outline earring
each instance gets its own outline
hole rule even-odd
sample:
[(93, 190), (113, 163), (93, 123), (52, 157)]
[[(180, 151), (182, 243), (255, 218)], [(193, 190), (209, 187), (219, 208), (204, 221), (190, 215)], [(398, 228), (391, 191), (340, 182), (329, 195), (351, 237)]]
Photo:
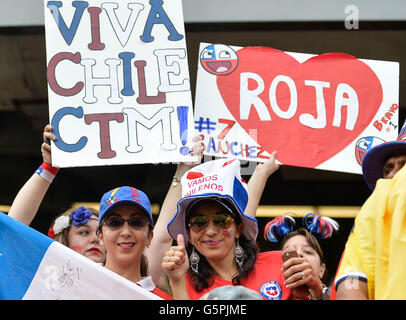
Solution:
[(190, 266), (194, 273), (197, 274), (198, 274), (198, 264), (200, 260), (200, 259), (199, 255), (195, 252), (194, 247), (194, 245), (192, 251), (192, 252), (189, 258), (190, 262)]
[(244, 258), (244, 249), (240, 246), (238, 237), (237, 240), (236, 245), (234, 249), (235, 260), (239, 266), (241, 270), (242, 270)]

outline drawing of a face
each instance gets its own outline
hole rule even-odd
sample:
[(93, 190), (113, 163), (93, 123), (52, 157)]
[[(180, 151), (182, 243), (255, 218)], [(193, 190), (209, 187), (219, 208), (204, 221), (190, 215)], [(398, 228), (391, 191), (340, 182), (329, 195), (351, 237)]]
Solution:
[(355, 151), (355, 155), (358, 163), (361, 165), (364, 157), (368, 150), (377, 145), (385, 142), (385, 141), (377, 137), (369, 136), (368, 137), (364, 137), (358, 140), (356, 144)]
[(215, 44), (206, 47), (202, 51), (200, 55), (200, 60), (201, 64), (206, 71), (212, 74), (217, 75), (226, 75), (231, 73), (237, 68), (238, 64), (238, 57), (235, 51), (230, 47), (226, 45), (220, 44)]

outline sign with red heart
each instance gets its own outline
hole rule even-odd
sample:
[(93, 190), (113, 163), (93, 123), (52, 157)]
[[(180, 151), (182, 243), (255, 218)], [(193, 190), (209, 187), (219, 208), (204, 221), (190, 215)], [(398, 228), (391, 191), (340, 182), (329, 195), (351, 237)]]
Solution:
[[(319, 55), (292, 53), (266, 47), (234, 47), (223, 45), (201, 44), (195, 107), (195, 128), (205, 137), (205, 154), (235, 157), (247, 160), (264, 161), (274, 149), (278, 152), (277, 160), (282, 164), (305, 167), (357, 173), (362, 173), (354, 152), (358, 139), (368, 136), (375, 136), (385, 141), (397, 139), (398, 111), (391, 106), (398, 104), (399, 64), (392, 62), (358, 59), (346, 53), (327, 53)], [(389, 119), (385, 118), (391, 107), (394, 112)], [(377, 125), (384, 117), (386, 122), (384, 126)]]

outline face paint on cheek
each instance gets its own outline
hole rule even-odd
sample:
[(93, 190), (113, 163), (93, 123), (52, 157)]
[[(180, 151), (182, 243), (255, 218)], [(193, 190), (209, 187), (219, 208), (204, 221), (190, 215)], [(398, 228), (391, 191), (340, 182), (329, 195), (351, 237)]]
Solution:
[(224, 236), (228, 238), (231, 238), (233, 235), (233, 230), (231, 229), (227, 229), (229, 230), (224, 230), (223, 233)]
[(78, 245), (72, 245), (70, 248), (75, 251), (79, 253), (83, 250), (83, 247)]

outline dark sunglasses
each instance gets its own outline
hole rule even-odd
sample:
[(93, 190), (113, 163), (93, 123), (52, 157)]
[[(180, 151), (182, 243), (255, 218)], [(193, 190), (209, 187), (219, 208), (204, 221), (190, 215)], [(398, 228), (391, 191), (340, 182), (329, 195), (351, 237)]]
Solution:
[(134, 229), (140, 229), (146, 226), (148, 222), (146, 217), (144, 216), (138, 216), (130, 217), (129, 219), (125, 219), (121, 217), (117, 216), (111, 216), (107, 217), (103, 223), (103, 224), (109, 228), (115, 229), (119, 228), (123, 226), (126, 221), (130, 227)]
[(225, 229), (229, 228), (234, 220), (230, 215), (226, 214), (216, 214), (218, 215), (208, 216), (196, 216), (191, 218), (188, 225), (193, 231), (198, 232), (202, 231), (204, 229), (208, 226), (210, 220), (212, 220), (215, 226), (220, 227)]

